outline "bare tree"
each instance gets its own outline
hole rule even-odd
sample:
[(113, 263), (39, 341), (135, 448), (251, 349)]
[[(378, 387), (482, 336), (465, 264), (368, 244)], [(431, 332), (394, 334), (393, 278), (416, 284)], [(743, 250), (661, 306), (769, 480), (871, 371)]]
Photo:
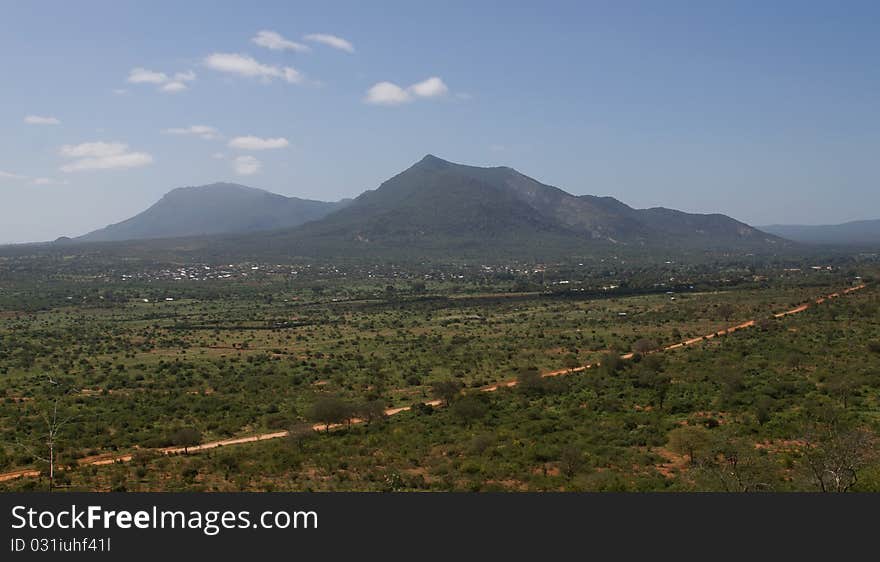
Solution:
[(291, 426), (288, 432), (287, 440), (291, 445), (295, 447), (302, 453), (305, 449), (306, 441), (315, 435), (315, 431), (314, 424), (306, 422), (298, 422)]
[[(55, 398), (52, 404), (51, 412), (48, 411), (41, 413), (46, 426), (46, 439), (45, 444), (47, 452), (46, 456), (35, 453), (33, 449), (24, 444), (19, 444), (30, 454), (39, 461), (44, 462), (48, 464), (49, 479), (48, 491), (51, 492), (54, 486), (54, 482), (56, 458), (56, 449), (60, 435), (65, 426), (73, 419), (73, 416), (59, 417), (59, 403), (61, 399), (75, 389), (67, 389)], [(56, 388), (60, 388), (61, 384), (50, 376), (48, 379), (49, 384)]]
[(726, 436), (718, 436), (710, 454), (702, 458), (696, 471), (697, 477), (703, 477), (712, 489), (720, 489), (726, 492), (749, 492), (772, 491), (776, 477), (774, 464), (766, 455), (762, 455), (753, 445), (746, 440), (730, 439)]
[(869, 430), (860, 427), (850, 428), (842, 426), (838, 423), (832, 422), (814, 425), (804, 437), (803, 457), (808, 471), (815, 485), (823, 492), (847, 492), (856, 484), (859, 471), (869, 462), (873, 448), (874, 436)]

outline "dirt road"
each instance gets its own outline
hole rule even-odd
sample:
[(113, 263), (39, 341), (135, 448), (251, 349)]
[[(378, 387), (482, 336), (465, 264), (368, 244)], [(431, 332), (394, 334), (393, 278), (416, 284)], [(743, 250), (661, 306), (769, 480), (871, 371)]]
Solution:
[[(288, 431), (273, 432), (210, 442), (187, 448), (186, 453), (197, 452), (222, 447), (280, 438), (288, 436)], [(669, 351), (690, 346), (715, 337), (751, 327), (756, 324), (756, 320), (751, 320), (699, 337), (693, 338), (649, 352), (654, 353)], [(773, 318), (781, 318), (803, 312), (813, 306), (821, 304), (827, 301), (866, 288), (864, 283), (819, 298), (786, 311), (773, 314)], [(77, 464), (98, 466), (131, 461), (132, 453), (123, 454), (107, 454), (80, 459)], [(40, 475), (40, 471), (33, 469), (23, 469), (0, 474), (0, 482), (26, 477), (35, 477)], [(584, 371), (599, 366), (599, 362), (568, 369), (562, 369), (543, 373), (542, 377), (550, 377), (568, 375)], [(501, 388), (517, 386), (516, 379), (481, 387), (482, 392), (494, 392)], [(174, 455), (184, 453), (184, 447), (169, 447), (150, 450), (167, 455)], [(410, 410), (412, 406), (405, 406), (385, 410), (385, 416), (392, 416)], [(347, 424), (333, 424), (328, 428), (332, 430), (354, 424), (364, 423), (362, 419), (354, 418)], [(439, 399), (423, 403), (437, 408), (443, 404)], [(315, 424), (312, 428), (316, 431), (325, 431), (325, 424)], [(621, 359), (627, 360), (633, 357), (633, 353), (621, 354)]]

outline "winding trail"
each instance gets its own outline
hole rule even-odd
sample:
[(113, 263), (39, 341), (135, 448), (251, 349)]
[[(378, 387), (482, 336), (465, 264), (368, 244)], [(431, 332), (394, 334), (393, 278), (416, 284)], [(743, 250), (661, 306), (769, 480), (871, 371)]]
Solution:
[[(214, 441), (186, 448), (182, 447), (169, 447), (157, 449), (144, 449), (166, 455), (199, 452), (216, 448), (287, 437), (289, 431), (274, 432)], [(655, 353), (670, 351), (691, 346), (720, 335), (724, 335), (755, 326), (757, 320), (751, 320), (702, 336), (693, 338), (648, 352)], [(773, 317), (778, 319), (803, 312), (814, 306), (823, 304), (827, 301), (866, 288), (864, 283), (816, 299), (783, 312), (774, 313)], [(80, 459), (77, 463), (81, 466), (98, 466), (132, 461), (133, 453), (123, 453), (117, 454), (109, 453)], [(541, 377), (551, 377), (569, 375), (585, 371), (599, 366), (600, 362), (596, 362), (569, 369), (562, 369), (542, 373)], [(35, 469), (23, 469), (0, 474), (0, 482), (27, 477), (38, 477), (42, 472)], [(346, 424), (331, 424), (328, 429), (322, 424), (313, 424), (313, 430), (318, 431), (332, 430), (365, 422), (354, 417)], [(515, 387), (517, 383), (516, 379), (482, 387), (478, 390), (485, 392), (493, 392), (503, 388)], [(385, 416), (392, 416), (412, 409), (411, 405), (384, 410)], [(432, 407), (442, 406), (442, 400), (432, 400), (422, 403)], [(624, 360), (631, 359), (635, 354), (631, 352), (619, 356)]]

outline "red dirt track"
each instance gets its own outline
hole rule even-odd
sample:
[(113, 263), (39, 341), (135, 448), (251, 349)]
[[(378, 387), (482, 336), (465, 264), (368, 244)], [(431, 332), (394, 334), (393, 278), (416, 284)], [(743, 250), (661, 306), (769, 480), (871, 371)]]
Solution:
[[(197, 452), (222, 447), (286, 437), (289, 433), (285, 431), (273, 432), (209, 442), (187, 448), (186, 453)], [(757, 320), (750, 320), (700, 337), (692, 338), (648, 353), (657, 353), (684, 348), (712, 338), (755, 326)], [(782, 318), (803, 312), (813, 306), (822, 304), (827, 301), (866, 288), (864, 283), (819, 298), (786, 311), (773, 314), (773, 318)], [(98, 466), (130, 461), (133, 453), (122, 453), (120, 454), (106, 454), (80, 459), (77, 464), (84, 466), (89, 465)], [(42, 471), (34, 469), (23, 469), (0, 474), (0, 482), (25, 477), (38, 477)], [(599, 366), (599, 362), (568, 369), (562, 369), (543, 373), (542, 377), (553, 377), (578, 373)], [(479, 391), (494, 392), (500, 388), (517, 386), (517, 380), (512, 380), (482, 387)], [(184, 447), (169, 447), (149, 450), (166, 455), (174, 455), (184, 453)], [(385, 416), (392, 416), (411, 409), (411, 405), (384, 410)], [(332, 424), (329, 429), (333, 429), (364, 422), (356, 417), (347, 424)], [(423, 404), (438, 408), (443, 402), (439, 400), (431, 400)], [(325, 424), (315, 424), (312, 428), (316, 431), (325, 431)], [(633, 357), (633, 353), (621, 354), (621, 359), (627, 360)]]

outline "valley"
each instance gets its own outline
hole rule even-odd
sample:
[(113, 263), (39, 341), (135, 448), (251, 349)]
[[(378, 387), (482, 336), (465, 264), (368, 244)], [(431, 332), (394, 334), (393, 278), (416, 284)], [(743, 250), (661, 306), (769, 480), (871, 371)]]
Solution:
[[(624, 431), (632, 417), (651, 417), (650, 439), (611, 448), (581, 445), (580, 456), (598, 459), (593, 469), (539, 477), (540, 485), (522, 473), (506, 473), (516, 489), (581, 488), (587, 473), (614, 471), (620, 481), (633, 483), (633, 475), (669, 472), (658, 459), (631, 473), (607, 459), (649, 455), (643, 449), (667, 456), (667, 433), (679, 423), (692, 424), (707, 412), (740, 439), (755, 442), (798, 439), (803, 426), (789, 418), (801, 408), (774, 391), (758, 390), (770, 380), (785, 380), (799, 399), (821, 400), (828, 391), (823, 357), (815, 356), (802, 337), (836, 337), (830, 315), (865, 313), (855, 340), (830, 346), (833, 355), (876, 340), (876, 299), (870, 284), (861, 291), (852, 291), (875, 277), (875, 265), (837, 258), (837, 265), (784, 267), (731, 262), (702, 268), (689, 264), (639, 265), (640, 275), (580, 268), (575, 264), (392, 267), (315, 265), (225, 264), (226, 277), (193, 277), (161, 263), (112, 278), (82, 262), (77, 278), (53, 272), (39, 285), (28, 282), (39, 262), (16, 259), (0, 295), (4, 313), (0, 319), (0, 369), (2, 376), (3, 486), (14, 490), (47, 485), (39, 435), (45, 412), (57, 402), (70, 419), (56, 450), (59, 466), (52, 485), (58, 489), (263, 489), (382, 489), (374, 469), (321, 469), (321, 484), (299, 472), (315, 470), (312, 448), (336, 456), (343, 467), (357, 439), (366, 440), (356, 449), (432, 420), (445, 419), (459, 439), (476, 439), (506, 427), (511, 439), (540, 448), (539, 434), (517, 436), (511, 425), (535, 405), (582, 396), (592, 419)], [(874, 353), (866, 350), (865, 377), (849, 389), (848, 413), (873, 424), (877, 414), (870, 374)], [(395, 464), (402, 489), (474, 487), (471, 471), (447, 480), (407, 480), (414, 467)], [(681, 481), (661, 475), (656, 489), (709, 485), (692, 481), (687, 463), (678, 463)], [(240, 463), (262, 462), (264, 453), (286, 460), (265, 478)], [(758, 405), (777, 412), (779, 425), (753, 425)], [(561, 448), (542, 462), (550, 474), (559, 471)], [(213, 462), (239, 462), (223, 481)], [(723, 396), (732, 376), (739, 396), (732, 404)], [(191, 479), (177, 480), (190, 464), (199, 467)], [(757, 345), (761, 351), (736, 359), (738, 351)], [(549, 376), (581, 371), (592, 366), (582, 377)], [(326, 437), (319, 430), (328, 424), (339, 428)], [(766, 347), (786, 334), (797, 339)], [(666, 347), (669, 357), (649, 352)], [(740, 360), (759, 366), (739, 369)], [(827, 407), (840, 407), (834, 394)], [(352, 416), (371, 423), (347, 423)]]

